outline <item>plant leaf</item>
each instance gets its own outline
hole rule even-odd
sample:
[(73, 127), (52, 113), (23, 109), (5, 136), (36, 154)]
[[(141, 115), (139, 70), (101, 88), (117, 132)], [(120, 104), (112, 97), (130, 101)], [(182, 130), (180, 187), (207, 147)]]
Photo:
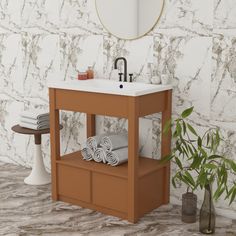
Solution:
[(192, 185), (194, 188), (195, 186), (195, 182), (193, 178), (189, 172), (187, 171), (186, 171), (184, 176), (186, 177), (186, 181), (187, 179), (191, 186)]
[(188, 117), (190, 114), (191, 116), (191, 114), (193, 111), (194, 107), (191, 107), (187, 109), (182, 112), (181, 117), (184, 118)]
[(207, 158), (207, 154), (205, 150), (203, 148), (199, 147), (199, 149), (204, 158)]
[(200, 184), (201, 188), (205, 186), (206, 185), (207, 175), (203, 170), (202, 170), (199, 175), (198, 178), (197, 182)]
[(209, 160), (216, 159), (223, 159), (223, 156), (217, 155), (212, 155), (208, 157)]
[(196, 136), (198, 136), (195, 130), (191, 125), (187, 123), (187, 126), (191, 133), (192, 133)]
[(202, 140), (199, 136), (197, 142), (199, 147), (202, 147)]
[(161, 159), (161, 164), (163, 164), (171, 160), (174, 156), (171, 154), (169, 154), (165, 156)]
[(207, 133), (207, 146), (208, 146), (210, 138), (209, 135), (209, 133)]
[(180, 136), (182, 131), (181, 124), (180, 126), (179, 122), (178, 121), (176, 125), (176, 129), (178, 136)]
[(230, 166), (233, 171), (236, 172), (236, 163), (232, 160), (227, 159), (225, 160), (228, 164), (229, 163)]
[(174, 187), (175, 189), (176, 187), (176, 183), (174, 178), (172, 178), (172, 184)]
[(175, 161), (179, 168), (182, 170), (183, 168), (181, 161), (180, 162), (179, 158), (175, 157)]
[(163, 133), (166, 134), (168, 133), (171, 127), (172, 121), (172, 119), (169, 119), (165, 124), (163, 129)]
[(229, 204), (230, 206), (233, 202), (236, 196), (236, 187), (234, 187), (234, 190), (232, 192), (230, 202)]
[(214, 170), (212, 169), (217, 169), (218, 168), (215, 164), (211, 163), (206, 163), (205, 165), (204, 163), (204, 168), (210, 169)]
[(182, 119), (183, 129), (183, 133), (186, 134), (186, 128), (187, 130), (186, 125), (186, 124)]
[(226, 186), (219, 186), (215, 192), (213, 198), (217, 200), (217, 198), (218, 200), (221, 195), (222, 195), (226, 188), (224, 187)]
[(228, 190), (227, 196), (226, 194), (225, 200), (230, 197), (230, 196), (234, 190), (234, 187), (233, 186), (230, 190), (229, 192)]
[(193, 169), (198, 169), (199, 165), (201, 164), (202, 158), (200, 156), (196, 155), (195, 157), (194, 155), (194, 159), (190, 167)]
[(179, 154), (182, 154), (183, 151), (179, 142), (179, 140), (177, 140), (176, 143), (176, 147), (179, 152)]

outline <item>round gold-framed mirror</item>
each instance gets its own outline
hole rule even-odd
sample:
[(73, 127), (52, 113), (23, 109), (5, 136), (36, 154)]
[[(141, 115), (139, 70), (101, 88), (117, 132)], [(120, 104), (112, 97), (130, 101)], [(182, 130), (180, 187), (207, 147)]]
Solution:
[(111, 34), (121, 39), (132, 40), (140, 38), (149, 33), (155, 26), (159, 20), (162, 14), (164, 6), (164, 0), (95, 0), (96, 8), (98, 16), (102, 24), (107, 31)]

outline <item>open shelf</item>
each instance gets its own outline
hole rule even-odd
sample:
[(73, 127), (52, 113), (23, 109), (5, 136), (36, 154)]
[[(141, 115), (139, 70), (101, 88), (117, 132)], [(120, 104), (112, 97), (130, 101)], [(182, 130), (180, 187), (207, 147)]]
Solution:
[[(56, 161), (57, 164), (60, 164), (79, 168), (109, 175), (127, 179), (128, 175), (128, 163), (125, 163), (121, 165), (114, 167), (111, 166), (103, 163), (98, 163), (94, 161), (86, 161), (82, 159), (82, 156), (80, 151), (62, 156), (61, 159)], [(140, 178), (159, 169), (164, 167), (165, 165), (160, 163), (160, 161), (148, 158), (143, 157), (139, 157), (139, 172), (138, 174)]]

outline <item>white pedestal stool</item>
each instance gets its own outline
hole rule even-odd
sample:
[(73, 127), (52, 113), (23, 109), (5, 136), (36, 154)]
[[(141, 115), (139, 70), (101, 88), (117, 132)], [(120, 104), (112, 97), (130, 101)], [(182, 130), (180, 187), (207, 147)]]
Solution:
[[(16, 125), (12, 127), (12, 130), (17, 133), (30, 135), (34, 135), (35, 145), (35, 155), (32, 170), (29, 176), (24, 179), (24, 183), (31, 185), (42, 185), (49, 184), (51, 181), (51, 177), (47, 171), (46, 171), (43, 160), (41, 148), (41, 135), (50, 133), (50, 129), (36, 130), (20, 127), (22, 126)], [(63, 126), (59, 127), (62, 128), (62, 127)]]

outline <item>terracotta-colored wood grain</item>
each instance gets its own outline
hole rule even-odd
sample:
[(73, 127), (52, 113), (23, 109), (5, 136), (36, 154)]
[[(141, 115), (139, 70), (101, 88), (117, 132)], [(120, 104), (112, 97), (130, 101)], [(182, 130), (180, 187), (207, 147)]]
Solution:
[(160, 112), (164, 110), (165, 99), (165, 95), (166, 91), (162, 92), (156, 93), (144, 95), (139, 97), (137, 97), (139, 106), (139, 117), (141, 117), (152, 114)]
[(164, 182), (164, 168), (162, 168), (154, 172), (151, 172), (143, 178), (140, 178), (139, 183), (139, 196), (138, 194), (139, 200), (138, 210), (139, 212), (139, 217), (140, 217), (152, 210), (162, 205), (163, 203), (163, 197), (164, 193), (161, 191), (163, 188), (165, 183)]
[(137, 222), (138, 218), (138, 203), (139, 205), (138, 198), (138, 180), (139, 158), (139, 153), (138, 155), (139, 149), (139, 119), (138, 115), (139, 113), (139, 107), (135, 97), (130, 97), (128, 102), (129, 104), (128, 126), (128, 190), (129, 188), (128, 195), (128, 220), (133, 223)]
[(108, 215), (112, 215), (120, 218), (123, 219), (127, 220), (127, 213), (122, 212), (106, 208), (107, 207), (102, 206), (98, 206), (94, 204), (89, 203), (81, 201), (81, 200), (74, 199), (67, 196), (65, 196), (59, 195), (59, 200), (65, 202), (71, 203), (72, 204), (82, 206), (80, 207), (92, 209), (103, 213)]
[[(128, 179), (128, 163), (123, 164), (118, 167), (113, 167), (109, 165), (106, 165), (92, 161), (84, 161), (82, 158), (81, 152), (79, 151), (77, 152), (72, 152), (74, 153), (67, 154), (61, 157), (61, 160), (57, 160), (57, 164), (63, 165), (80, 168), (83, 169), (88, 170), (94, 173), (94, 172), (104, 174), (108, 176), (113, 176), (118, 177), (124, 179)], [(148, 158), (143, 157), (139, 157), (139, 165), (138, 174), (139, 178), (145, 177), (147, 175), (165, 167), (167, 165), (163, 165), (160, 161)]]
[(126, 102), (128, 97), (124, 96), (112, 95), (97, 93), (82, 92), (57, 89), (57, 98), (56, 105), (58, 109), (83, 112), (89, 114), (105, 115), (109, 116), (122, 117), (127, 117), (128, 107), (127, 102)]
[[(91, 193), (90, 188), (90, 172), (87, 170), (82, 169), (63, 165), (59, 165), (57, 166), (58, 184), (58, 191), (59, 195), (68, 196), (72, 198), (87, 202), (90, 202), (90, 197)], [(65, 184), (65, 183), (69, 183), (70, 184)]]
[(128, 190), (127, 185), (127, 181), (128, 180), (117, 177), (111, 176), (108, 177), (106, 174), (102, 174), (94, 172), (92, 178), (93, 178), (92, 185), (93, 200), (93, 204), (100, 206), (106, 207), (106, 208), (126, 213), (127, 211), (127, 196)]
[[(104, 213), (120, 217), (134, 223), (144, 214), (161, 205), (168, 202), (169, 196), (169, 164), (162, 165), (159, 161), (147, 158), (139, 157), (139, 117), (162, 111), (162, 127), (171, 115), (171, 91), (167, 91), (136, 97), (113, 95), (56, 89), (50, 89), (51, 134), (52, 176), (53, 185), (52, 188), (52, 196), (54, 200), (61, 200), (100, 211)], [(83, 160), (80, 151), (76, 152), (60, 157), (59, 126), (59, 109), (83, 112), (87, 113), (87, 136), (91, 136), (95, 135), (95, 114), (128, 118), (128, 162), (117, 167), (113, 167), (92, 161), (88, 162)], [(162, 136), (162, 157), (170, 152), (170, 134), (166, 136)]]
[[(170, 90), (165, 93), (165, 108), (163, 112), (162, 111), (162, 132), (164, 128), (164, 127), (167, 121), (171, 119), (172, 105), (172, 90)], [(164, 202), (165, 204), (169, 203), (170, 187), (170, 163), (168, 163), (168, 164), (164, 169), (164, 190), (163, 188), (164, 196)], [(162, 133), (161, 154), (162, 156), (162, 158), (170, 153), (171, 149), (171, 131), (169, 131), (168, 134), (164, 134), (163, 132)]]
[(52, 199), (54, 200), (58, 200), (57, 178), (57, 172), (56, 161), (60, 159), (60, 136), (59, 111), (56, 107), (56, 90), (50, 88), (49, 91), (50, 112), (50, 135), (51, 155), (51, 164), (52, 192)]
[(95, 122), (96, 122), (95, 118), (96, 119), (95, 115), (91, 114), (86, 114), (87, 122), (87, 138), (95, 135), (96, 131)]

